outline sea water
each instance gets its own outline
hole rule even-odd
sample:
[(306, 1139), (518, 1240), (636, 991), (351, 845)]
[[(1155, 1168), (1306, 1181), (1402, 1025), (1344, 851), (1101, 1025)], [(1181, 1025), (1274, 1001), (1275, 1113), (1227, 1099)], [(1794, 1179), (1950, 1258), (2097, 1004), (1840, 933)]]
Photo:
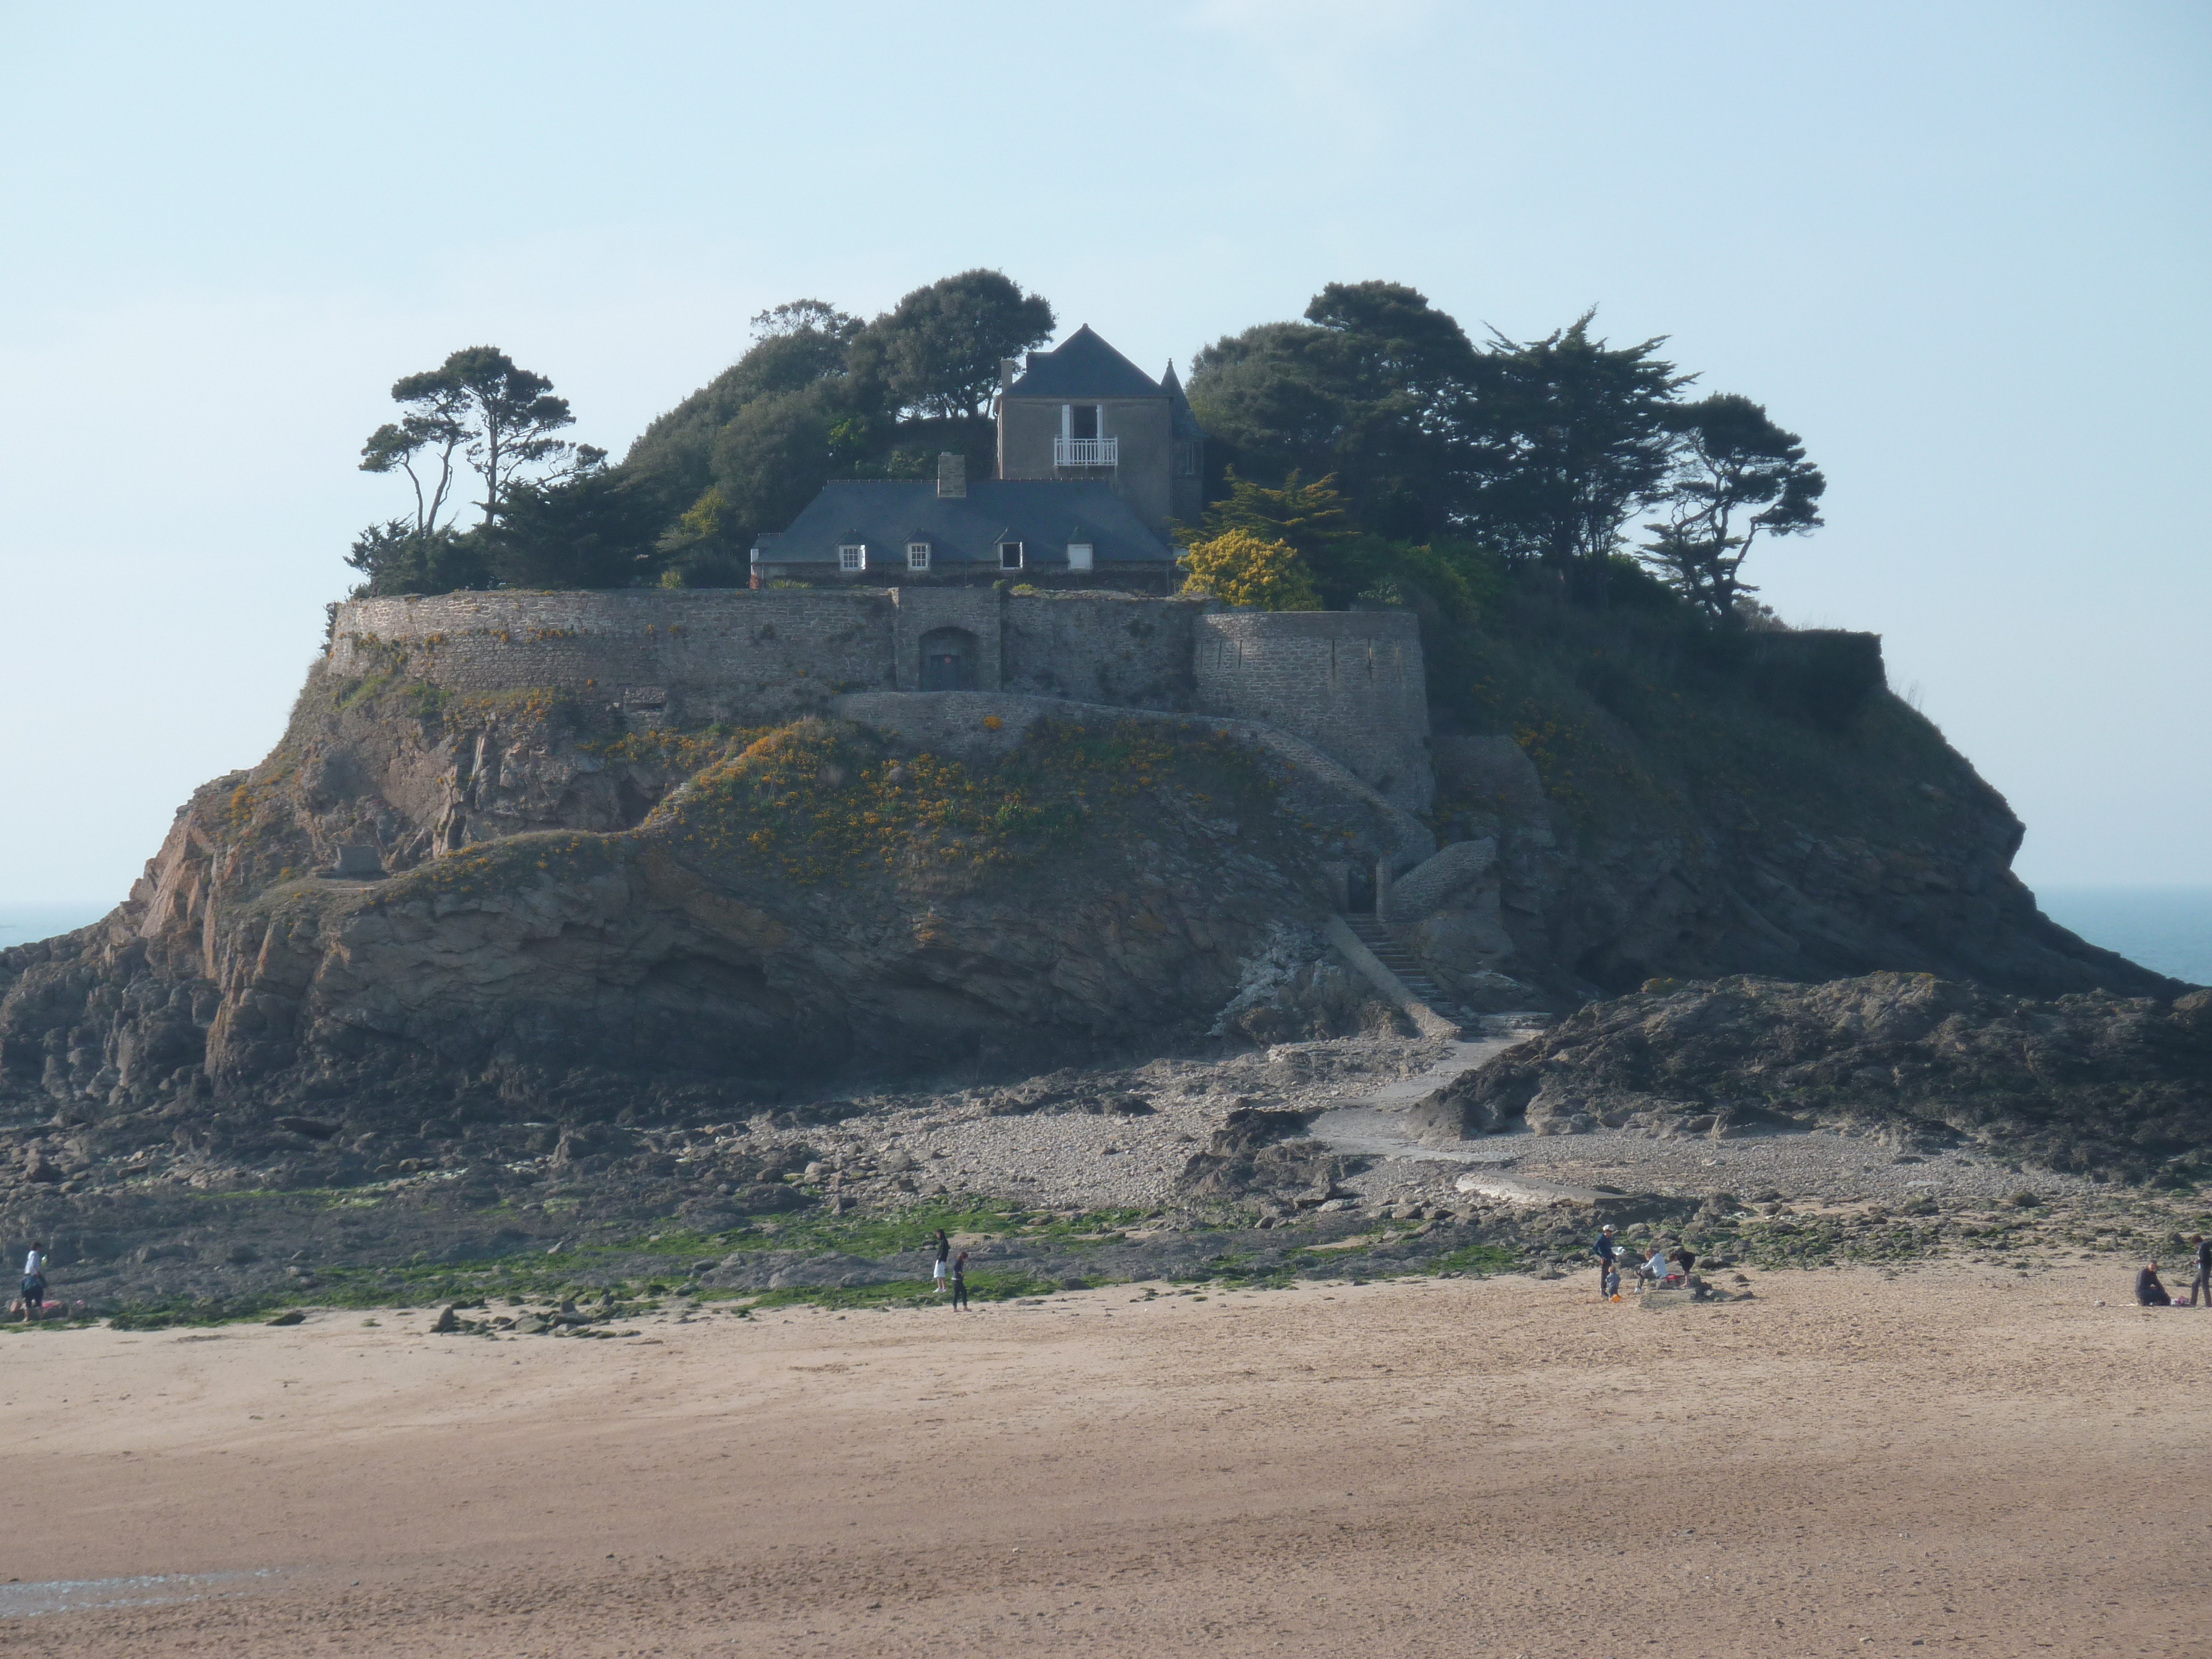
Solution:
[(2108, 888), (2057, 887), (2037, 889), (2037, 898), (2046, 915), (2089, 942), (2115, 951), (2147, 968), (2192, 984), (2212, 985), (2212, 886)]
[(0, 947), (44, 939), (84, 927), (105, 915), (114, 906), (90, 902), (11, 902), (0, 899)]

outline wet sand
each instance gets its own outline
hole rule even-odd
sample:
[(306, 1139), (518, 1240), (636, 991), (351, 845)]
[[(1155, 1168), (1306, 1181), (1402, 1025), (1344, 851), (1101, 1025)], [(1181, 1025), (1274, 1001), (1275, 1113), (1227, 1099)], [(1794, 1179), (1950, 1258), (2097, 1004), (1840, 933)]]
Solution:
[(434, 1338), (423, 1315), (319, 1314), (299, 1328), (28, 1334), (0, 1342), (5, 1551), (0, 1640), (21, 1655), (1081, 1655), (1701, 1656), (2207, 1654), (2212, 1463), (2196, 1449), (2212, 1311), (2150, 1313), (2125, 1305), (2130, 1264), (2114, 1259), (2010, 1283), (1969, 1267), (1754, 1274), (1758, 1299), (1717, 1309), (1599, 1304), (1589, 1279), (1409, 1281), (1145, 1299), (1139, 1286), (978, 1310), (641, 1320), (629, 1340)]

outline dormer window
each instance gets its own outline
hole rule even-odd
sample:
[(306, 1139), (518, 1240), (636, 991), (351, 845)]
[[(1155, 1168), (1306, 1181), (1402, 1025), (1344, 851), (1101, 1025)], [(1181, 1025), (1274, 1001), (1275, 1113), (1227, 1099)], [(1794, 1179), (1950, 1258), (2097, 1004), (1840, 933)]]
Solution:
[(1094, 544), (1090, 543), (1070, 543), (1067, 547), (1068, 567), (1072, 571), (1088, 572), (1094, 568)]
[(838, 547), (840, 571), (849, 573), (864, 571), (866, 568), (866, 544), (847, 544)]
[(1024, 568), (1024, 544), (1019, 541), (1006, 541), (999, 544), (999, 549), (1001, 569), (1006, 571), (1018, 571)]
[(930, 567), (931, 544), (926, 541), (915, 541), (908, 544), (906, 550), (906, 565), (908, 571), (919, 573), (927, 572)]

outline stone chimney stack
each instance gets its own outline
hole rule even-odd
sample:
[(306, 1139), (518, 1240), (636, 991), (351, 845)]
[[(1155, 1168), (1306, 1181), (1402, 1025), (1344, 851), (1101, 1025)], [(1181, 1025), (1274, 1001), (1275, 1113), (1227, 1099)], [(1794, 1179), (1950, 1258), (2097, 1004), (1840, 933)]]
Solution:
[(999, 387), (1002, 392), (1024, 372), (1022, 363), (1019, 359), (1002, 357), (999, 361)]
[(938, 460), (937, 494), (939, 499), (965, 498), (968, 493), (965, 458), (963, 454), (951, 452), (941, 452)]

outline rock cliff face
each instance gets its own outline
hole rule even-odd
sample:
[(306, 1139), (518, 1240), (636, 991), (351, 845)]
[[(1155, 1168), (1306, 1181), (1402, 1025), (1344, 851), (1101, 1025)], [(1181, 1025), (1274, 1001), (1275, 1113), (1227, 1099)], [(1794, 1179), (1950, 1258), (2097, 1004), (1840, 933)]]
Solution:
[(2007, 997), (1922, 975), (1885, 973), (1811, 986), (1742, 977), (1589, 1005), (1549, 1030), (1455, 1080), (1424, 1107), (1430, 1121), (1452, 1135), (1491, 1133), (1521, 1117), (1540, 1133), (1572, 1133), (1602, 1127), (1723, 1138), (1819, 1126), (1875, 1134), (1899, 1147), (1968, 1138), (2056, 1170), (2100, 1171), (2139, 1178), (2159, 1172), (2199, 1174), (2212, 1133), (2212, 991), (2199, 990), (2172, 1001), (2095, 992), (2039, 1001)]
[[(1448, 844), (1434, 866), (1402, 874), (1384, 907), (1434, 975), (1481, 1006), (1528, 1006), (1504, 980), (1520, 982), (1562, 1008), (1663, 976), (1701, 980), (1736, 974), (1813, 981), (1886, 969), (1918, 971), (2039, 998), (2095, 989), (2170, 998), (2186, 988), (2085, 942), (2046, 919), (2009, 866), (2024, 830), (2004, 801), (1923, 716), (1881, 687), (1878, 642), (1868, 635), (1780, 635), (1767, 656), (1711, 665), (1687, 654), (1711, 642), (1639, 633), (1633, 620), (1542, 615), (1531, 623), (1578, 629), (1549, 640), (1486, 635), (1480, 662), (1455, 672), (1482, 676), (1466, 715), (1493, 720), (1500, 734), (1438, 737), (1438, 836)], [(1839, 694), (1802, 670), (1826, 646), (1846, 647), (1853, 677)], [(1773, 661), (1800, 670), (1796, 679), (1771, 672)]]
[(723, 1108), (856, 1078), (1049, 1068), (1182, 1037), (1281, 1041), (1359, 1030), (1391, 1018), (1314, 942), (1349, 870), (1399, 872), (1379, 902), (1428, 967), (1477, 1008), (1565, 1007), (1662, 975), (1823, 980), (1876, 969), (1915, 969), (2033, 996), (2105, 991), (2169, 1000), (2182, 989), (2052, 927), (2008, 870), (2021, 826), (1926, 721), (1881, 691), (1843, 720), (1815, 719), (1721, 683), (1577, 682), (1507, 664), (1483, 683), (1502, 733), (1438, 738), (1434, 831), (1298, 738), (1237, 720), (1104, 708), (1006, 694), (850, 694), (777, 728), (672, 727), (665, 709), (528, 687), (476, 695), (367, 658), (350, 678), (319, 667), (272, 756), (196, 793), (126, 903), (93, 928), (0, 953), (0, 1103), (124, 1146), (251, 1141), (289, 1115), (327, 1125), (334, 1146), (403, 1123), (559, 1121)]
[[(0, 955), (0, 1090), (10, 1102), (124, 1138), (252, 1138), (289, 1112), (327, 1120), (346, 1136), (424, 1118), (574, 1118), (752, 1098), (844, 1077), (1046, 1066), (1209, 1025), (1283, 919), (1318, 915), (1327, 895), (1316, 860), (1352, 840), (1372, 855), (1425, 833), (1352, 780), (1347, 792), (1218, 723), (1164, 716), (1042, 720), (1018, 700), (921, 697), (897, 703), (916, 731), (907, 739), (853, 721), (811, 720), (769, 732), (631, 730), (617, 714), (533, 694), (467, 701), (410, 680), (334, 682), (317, 673), (270, 759), (198, 791), (126, 904), (93, 928)], [(342, 848), (372, 848), (384, 869), (362, 880), (326, 876)]]

